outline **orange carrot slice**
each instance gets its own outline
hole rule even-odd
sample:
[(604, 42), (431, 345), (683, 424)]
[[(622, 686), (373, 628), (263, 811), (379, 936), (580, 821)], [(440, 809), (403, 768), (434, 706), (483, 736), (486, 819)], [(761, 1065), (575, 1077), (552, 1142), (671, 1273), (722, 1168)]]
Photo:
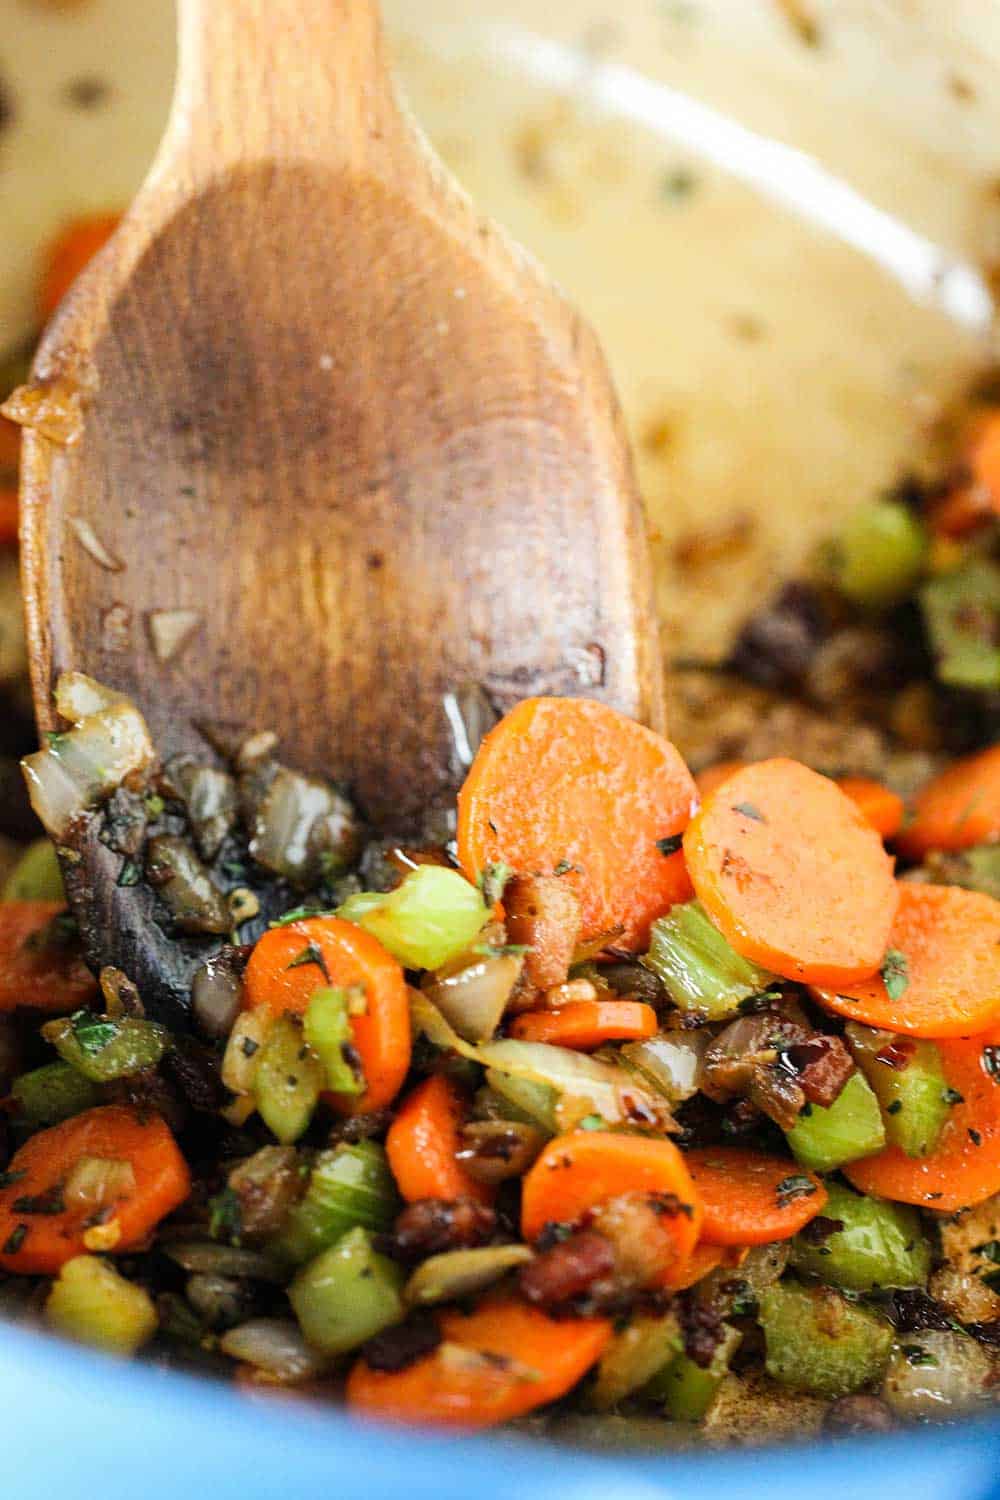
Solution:
[(888, 949), (882, 974), (860, 983), (814, 991), (823, 1007), (871, 1026), (933, 1039), (972, 1034), (1000, 1019), (1000, 902), (986, 895), (953, 887), (900, 883), (900, 902), (888, 941)]
[(789, 979), (836, 985), (871, 976), (880, 966), (898, 901), (892, 863), (879, 838), (854, 805), (833, 782), (793, 760), (777, 759), (749, 765), (728, 779), (706, 802), (684, 835), (684, 852), (698, 898), (734, 949), (754, 962)]
[(120, 1235), (110, 1248), (119, 1253), (139, 1248), (158, 1222), (187, 1198), (191, 1187), (189, 1169), (168, 1127), (159, 1116), (131, 1108), (104, 1106), (84, 1112), (33, 1136), (14, 1154), (6, 1174), (8, 1185), (0, 1189), (0, 1267), (20, 1274), (55, 1274), (65, 1262), (85, 1250), (84, 1234), (94, 1219), (95, 1204), (85, 1202), (58, 1207), (64, 1186), (78, 1162), (84, 1157), (128, 1164), (133, 1179), (107, 1207), (114, 1210), (102, 1227), (117, 1226)]
[(706, 1245), (749, 1246), (791, 1238), (824, 1208), (828, 1196), (820, 1179), (789, 1161), (736, 1146), (700, 1147), (686, 1153), (685, 1160), (704, 1208), (702, 1236)]
[(347, 1381), (347, 1404), (358, 1413), (392, 1422), (484, 1429), (518, 1417), (565, 1396), (600, 1357), (612, 1337), (612, 1323), (604, 1318), (554, 1319), (518, 1299), (497, 1294), (468, 1314), (455, 1311), (442, 1314), (439, 1320), (444, 1341), (432, 1354), (397, 1372), (373, 1371), (362, 1357), (354, 1366)]
[(890, 1147), (879, 1154), (849, 1164), (842, 1169), (858, 1190), (879, 1197), (949, 1212), (978, 1204), (1000, 1191), (1000, 1028), (995, 1027), (979, 1036), (941, 1040), (938, 1045), (948, 1086), (955, 1091), (956, 1100), (934, 1153), (924, 1158), (911, 1158), (897, 1147)]
[(614, 944), (636, 950), (647, 942), (650, 922), (678, 901), (688, 899), (691, 888), (675, 840), (687, 824), (697, 797), (694, 781), (673, 745), (606, 705), (587, 699), (536, 698), (521, 703), (484, 738), (459, 797), (458, 852), (463, 872), (473, 881), (487, 864), (501, 860), (522, 874), (549, 874), (561, 868), (581, 899), (583, 943), (620, 928)]
[(841, 778), (837, 783), (843, 793), (853, 801), (866, 820), (883, 839), (892, 839), (902, 826), (905, 811), (903, 799), (879, 782), (865, 778)]
[(606, 1001), (584, 1001), (568, 1003), (558, 1008), (524, 1013), (513, 1020), (509, 1026), (510, 1036), (526, 1041), (550, 1043), (578, 1050), (592, 1050), (608, 1042), (642, 1039), (656, 1034), (658, 1027), (656, 1012), (648, 1004), (628, 1000)]
[(1000, 838), (1000, 745), (960, 760), (923, 787), (915, 799), (910, 820), (898, 836), (897, 846), (907, 857), (916, 860), (933, 850), (955, 851)]
[(66, 911), (60, 902), (11, 901), (0, 903), (0, 1014), (23, 1006), (58, 1014), (66, 1014), (90, 1002), (97, 994), (97, 982), (84, 962), (79, 941), (52, 925), (54, 919)]
[[(411, 1031), (407, 991), (402, 968), (369, 933), (351, 923), (333, 917), (317, 917), (271, 929), (257, 941), (243, 977), (246, 1008), (265, 1008), (276, 1016), (287, 1012), (304, 1013), (315, 990), (327, 986), (361, 986), (366, 993), (366, 1012), (351, 1017), (352, 1040), (361, 1060), (366, 1087), (361, 1097), (329, 1093), (325, 1097), (341, 1115), (361, 1114), (384, 1108), (396, 1097), (410, 1067)], [(303, 961), (313, 947), (321, 957), (315, 962)]]
[(404, 1100), (386, 1136), (386, 1149), (390, 1166), (402, 1196), (410, 1203), (425, 1199), (454, 1200), (468, 1196), (484, 1203), (493, 1201), (493, 1189), (466, 1172), (456, 1158), (461, 1142), (459, 1130), (467, 1114), (466, 1102), (457, 1086), (443, 1075), (434, 1075), (418, 1086)]

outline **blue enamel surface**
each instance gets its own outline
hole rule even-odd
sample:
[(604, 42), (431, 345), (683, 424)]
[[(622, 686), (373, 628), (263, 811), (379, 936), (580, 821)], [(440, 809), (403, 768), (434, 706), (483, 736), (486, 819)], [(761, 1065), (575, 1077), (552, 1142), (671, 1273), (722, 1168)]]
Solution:
[(122, 1365), (16, 1328), (0, 1330), (0, 1453), (6, 1493), (14, 1500), (308, 1500), (579, 1500), (771, 1500), (886, 1496), (894, 1500), (978, 1500), (1000, 1494), (1000, 1420), (953, 1429), (928, 1429), (888, 1439), (755, 1453), (622, 1459), (592, 1457), (507, 1438), (441, 1439), (362, 1426), (335, 1412), (301, 1408), (274, 1398), (250, 1401), (223, 1386), (138, 1365)]

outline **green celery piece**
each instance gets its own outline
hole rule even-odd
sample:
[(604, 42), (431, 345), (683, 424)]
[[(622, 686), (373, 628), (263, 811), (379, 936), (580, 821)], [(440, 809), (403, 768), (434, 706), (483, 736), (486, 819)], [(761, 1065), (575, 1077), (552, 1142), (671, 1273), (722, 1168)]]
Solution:
[(353, 1228), (360, 1227), (380, 1234), (389, 1230), (400, 1208), (399, 1196), (382, 1146), (368, 1140), (351, 1145), (345, 1144), (318, 1154), (314, 1160), (305, 1193), (290, 1211), (281, 1229), (267, 1246), (268, 1252), (285, 1263), (301, 1265), (317, 1256)]
[(369, 1232), (359, 1227), (350, 1231), (297, 1273), (287, 1294), (307, 1342), (324, 1354), (333, 1356), (349, 1352), (391, 1325), (402, 1321), (406, 1313), (402, 1295), (404, 1275), (402, 1268), (375, 1250)]
[(731, 1360), (742, 1339), (740, 1331), (724, 1323), (722, 1339), (716, 1349), (709, 1366), (705, 1369), (684, 1353), (680, 1354), (654, 1377), (644, 1389), (644, 1395), (665, 1402), (665, 1415), (671, 1420), (693, 1423), (700, 1422), (706, 1415), (728, 1371)]
[(97, 1087), (67, 1062), (56, 1061), (20, 1075), (13, 1082), (10, 1093), (16, 1107), (16, 1118), (36, 1127), (44, 1127), (59, 1123), (98, 1104), (101, 1096)]
[(348, 991), (341, 987), (317, 989), (311, 997), (304, 1018), (304, 1037), (319, 1058), (325, 1071), (327, 1089), (343, 1094), (360, 1095), (364, 1090), (364, 1082), (345, 1057), (344, 1046), (353, 1045), (353, 1033), (350, 1020)]
[(645, 1386), (676, 1359), (683, 1349), (683, 1339), (676, 1313), (669, 1311), (661, 1314), (634, 1315), (623, 1330), (617, 1333), (602, 1355), (589, 1394), (589, 1404), (600, 1411), (611, 1409), (639, 1388)]
[(933, 1041), (902, 1038), (904, 1067), (896, 1068), (878, 1059), (898, 1040), (891, 1032), (875, 1030), (850, 1021), (844, 1031), (853, 1056), (874, 1091), (882, 1111), (887, 1141), (916, 1159), (934, 1151), (949, 1116), (948, 1087), (938, 1047)]
[(43, 1028), (43, 1035), (65, 1061), (93, 1083), (107, 1083), (157, 1066), (167, 1049), (169, 1035), (165, 1028), (153, 1022), (132, 1017), (110, 1018), (82, 1010), (70, 1016), (48, 1022)]
[(775, 976), (737, 954), (710, 920), (699, 902), (693, 901), (672, 907), (670, 913), (652, 922), (649, 952), (640, 961), (661, 979), (675, 1004), (683, 1011), (703, 1013), (710, 1021), (724, 1020), (738, 1014), (742, 1002), (775, 982)]
[(307, 1129), (325, 1084), (325, 1071), (319, 1059), (305, 1044), (302, 1026), (298, 1018), (285, 1014), (274, 1022), (261, 1046), (252, 1086), (255, 1103), (264, 1122), (278, 1140), (285, 1145), (294, 1143)]
[(856, 506), (848, 516), (839, 533), (824, 549), (824, 557), (834, 585), (849, 600), (866, 608), (881, 609), (897, 604), (909, 596), (922, 574), (928, 549), (927, 531), (910, 507), (890, 497), (884, 496)]
[(834, 1181), (827, 1182), (828, 1200), (822, 1211), (824, 1217), (842, 1222), (844, 1227), (817, 1244), (800, 1235), (791, 1244), (791, 1265), (823, 1281), (849, 1291), (862, 1292), (876, 1289), (924, 1286), (931, 1267), (931, 1249), (915, 1209), (858, 1194)]
[(1000, 647), (996, 634), (996, 623), (1000, 615), (1000, 566), (983, 558), (976, 558), (952, 572), (934, 578), (921, 589), (919, 597), (939, 680), (950, 686), (983, 690), (1000, 688)]
[(560, 1133), (556, 1115), (557, 1097), (556, 1091), (549, 1085), (529, 1079), (515, 1077), (490, 1067), (485, 1076), (487, 1085), (507, 1103), (512, 1106), (514, 1119), (520, 1118), (539, 1127), (552, 1135)]
[(848, 1301), (837, 1292), (827, 1287), (809, 1287), (785, 1280), (760, 1292), (758, 1317), (765, 1336), (767, 1373), (778, 1382), (795, 1390), (833, 1398), (854, 1392), (878, 1379), (887, 1367), (895, 1332), (889, 1323), (868, 1307)]
[(158, 1327), (157, 1309), (145, 1288), (125, 1278), (106, 1260), (98, 1256), (79, 1254), (64, 1264), (51, 1288), (44, 1308), (47, 1324), (67, 1338), (118, 1355), (133, 1355), (154, 1336)]
[(407, 876), (396, 889), (373, 899), (371, 893), (362, 893), (348, 898), (336, 914), (363, 927), (408, 969), (436, 969), (469, 948), (491, 917), (480, 891), (455, 870), (433, 865), (421, 865)]
[(836, 1100), (829, 1108), (813, 1105), (801, 1115), (792, 1130), (786, 1133), (788, 1144), (798, 1161), (812, 1171), (829, 1172), (848, 1162), (876, 1153), (885, 1147), (886, 1135), (877, 1099), (862, 1073), (854, 1072)]
[(23, 852), (4, 883), (0, 901), (66, 901), (60, 867), (54, 846), (49, 839), (43, 838), (31, 843)]

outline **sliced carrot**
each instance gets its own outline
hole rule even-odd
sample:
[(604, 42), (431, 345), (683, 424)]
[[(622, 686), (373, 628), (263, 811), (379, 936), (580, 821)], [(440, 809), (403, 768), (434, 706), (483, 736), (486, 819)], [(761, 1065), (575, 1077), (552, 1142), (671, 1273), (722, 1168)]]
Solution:
[(746, 766), (709, 797), (684, 836), (684, 852), (696, 894), (736, 952), (791, 980), (838, 985), (871, 976), (881, 964), (898, 899), (892, 863), (879, 837), (835, 783), (793, 760), (775, 759)]
[(53, 921), (65, 913), (65, 907), (60, 902), (13, 901), (0, 903), (0, 1014), (24, 1006), (59, 1014), (68, 1013), (88, 1003), (97, 993), (96, 981), (84, 962), (78, 938)]
[(466, 1172), (455, 1156), (461, 1146), (460, 1127), (467, 1115), (466, 1101), (458, 1087), (443, 1075), (434, 1075), (415, 1088), (403, 1102), (387, 1134), (386, 1149), (390, 1166), (401, 1194), (409, 1202), (427, 1199), (453, 1200), (468, 1197), (484, 1203), (492, 1202), (494, 1190)]
[(79, 218), (66, 225), (49, 246), (46, 252), (39, 294), (39, 309), (42, 319), (48, 321), (78, 276), (97, 252), (104, 246), (119, 224), (121, 216), (104, 214)]
[(0, 546), (9, 546), (17, 543), (18, 538), (19, 516), (19, 504), (17, 490), (12, 488), (0, 487)]
[(578, 1050), (592, 1050), (608, 1042), (642, 1039), (656, 1034), (658, 1027), (656, 1012), (647, 1004), (630, 1000), (598, 1001), (583, 1001), (570, 1003), (554, 1009), (528, 1012), (516, 1017), (509, 1027), (510, 1035), (521, 1040), (554, 1044)]
[(933, 1039), (972, 1034), (1000, 1019), (1000, 903), (991, 896), (958, 888), (900, 882), (900, 904), (890, 933), (885, 968), (895, 998), (891, 997), (882, 973), (861, 983), (813, 991), (823, 1007), (871, 1026)]
[[(385, 1108), (396, 1097), (409, 1069), (411, 1053), (411, 1027), (405, 978), (401, 967), (372, 936), (356, 925), (329, 916), (307, 919), (269, 930), (256, 943), (244, 976), (244, 993), (246, 1008), (266, 1008), (276, 1016), (286, 1012), (304, 1013), (315, 990), (327, 986), (361, 986), (365, 991), (366, 1011), (351, 1018), (352, 1040), (361, 1062), (366, 1088), (360, 1097), (330, 1093), (324, 1096), (338, 1112), (349, 1116)], [(322, 962), (303, 962), (312, 947), (318, 950)]]
[(620, 928), (615, 945), (637, 950), (645, 945), (652, 919), (691, 895), (682, 855), (657, 845), (677, 838), (687, 824), (697, 797), (695, 784), (673, 745), (606, 705), (587, 699), (536, 698), (521, 703), (484, 738), (459, 797), (458, 852), (463, 872), (473, 881), (487, 864), (502, 860), (521, 874), (550, 874), (561, 868), (581, 899), (582, 943)]
[(665, 1281), (689, 1261), (698, 1241), (703, 1209), (681, 1152), (668, 1140), (597, 1131), (581, 1130), (550, 1140), (522, 1181), (521, 1231), (526, 1240), (536, 1240), (548, 1224), (575, 1225), (586, 1220), (593, 1208), (625, 1195), (653, 1196), (657, 1201), (657, 1225), (661, 1235)]
[(837, 783), (843, 793), (853, 801), (865, 819), (883, 839), (891, 839), (897, 834), (903, 822), (905, 807), (902, 798), (878, 781), (865, 778), (841, 778)]
[(911, 1158), (896, 1146), (842, 1168), (857, 1189), (875, 1196), (949, 1212), (980, 1203), (1000, 1191), (1000, 1028), (996, 1027), (978, 1036), (942, 1040), (938, 1044), (947, 1083), (955, 1092), (955, 1101), (935, 1152), (924, 1158)]
[(707, 799), (712, 793), (735, 773), (743, 769), (749, 762), (739, 759), (734, 759), (716, 763), (695, 774), (695, 781), (702, 800)]
[(92, 1109), (34, 1135), (14, 1154), (4, 1178), (8, 1185), (0, 1189), (0, 1267), (20, 1274), (55, 1274), (66, 1261), (85, 1251), (84, 1234), (94, 1220), (94, 1203), (60, 1204), (62, 1191), (76, 1164), (85, 1157), (129, 1164), (135, 1183), (123, 1189), (102, 1229), (117, 1228), (119, 1237), (104, 1247), (119, 1253), (139, 1248), (159, 1221), (181, 1204), (190, 1193), (191, 1181), (187, 1164), (164, 1120), (148, 1111), (110, 1105)]
[(689, 1289), (722, 1264), (727, 1252), (724, 1247), (699, 1242), (695, 1247), (689, 1259), (679, 1263), (673, 1267), (662, 1283), (664, 1289), (676, 1292)]
[(696, 1190), (702, 1198), (704, 1210), (702, 1233), (705, 1243), (726, 1246), (749, 1246), (791, 1238), (824, 1208), (828, 1195), (819, 1178), (790, 1161), (734, 1146), (700, 1147), (686, 1153), (685, 1158)]
[(932, 850), (955, 851), (1000, 838), (1000, 745), (959, 760), (923, 787), (914, 801), (911, 818), (898, 837), (897, 846), (909, 858), (917, 860)]
[(373, 1371), (362, 1357), (354, 1366), (346, 1383), (347, 1404), (357, 1412), (386, 1421), (483, 1429), (515, 1418), (565, 1396), (601, 1356), (613, 1333), (611, 1321), (599, 1318), (554, 1319), (514, 1297), (496, 1295), (468, 1314), (450, 1310), (438, 1319), (444, 1341), (432, 1354), (397, 1372)]

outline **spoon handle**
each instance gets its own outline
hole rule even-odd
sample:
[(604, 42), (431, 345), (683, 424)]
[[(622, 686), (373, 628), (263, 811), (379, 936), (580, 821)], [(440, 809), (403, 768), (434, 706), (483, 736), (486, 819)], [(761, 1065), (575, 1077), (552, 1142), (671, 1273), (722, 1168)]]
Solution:
[(180, 159), (198, 176), (211, 177), (240, 164), (297, 159), (351, 164), (364, 158), (382, 141), (397, 116), (384, 59), (378, 0), (178, 0), (179, 61), (172, 115), (160, 158), (175, 166)]

